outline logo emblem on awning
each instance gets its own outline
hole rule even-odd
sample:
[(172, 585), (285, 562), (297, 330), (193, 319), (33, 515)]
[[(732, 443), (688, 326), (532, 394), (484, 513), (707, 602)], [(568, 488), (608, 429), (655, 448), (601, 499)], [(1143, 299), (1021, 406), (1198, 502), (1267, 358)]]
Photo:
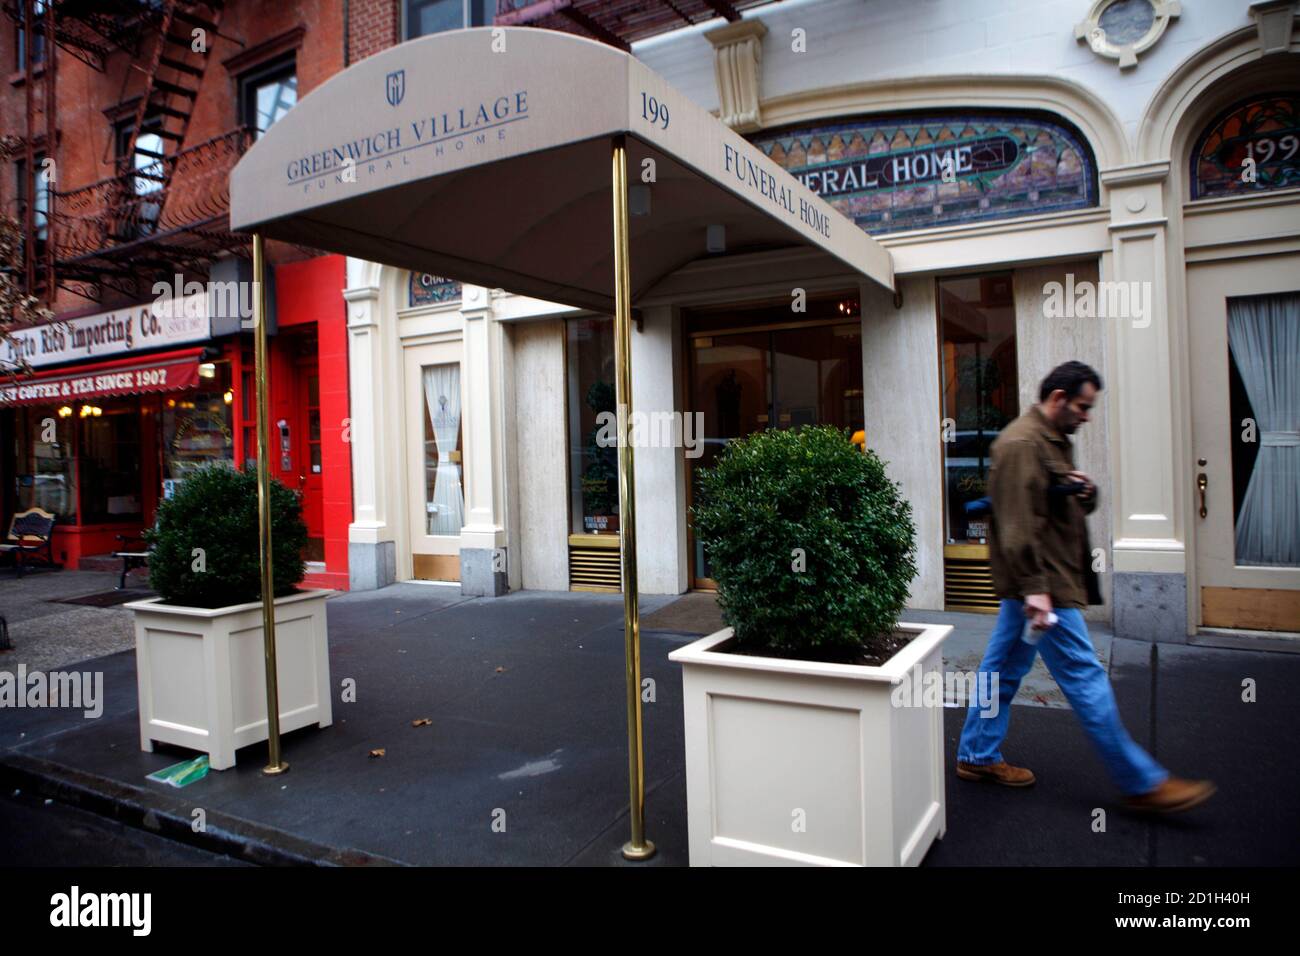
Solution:
[(388, 73), (386, 77), (386, 94), (388, 103), (393, 106), (399, 105), (403, 98), (405, 90), (405, 69)]

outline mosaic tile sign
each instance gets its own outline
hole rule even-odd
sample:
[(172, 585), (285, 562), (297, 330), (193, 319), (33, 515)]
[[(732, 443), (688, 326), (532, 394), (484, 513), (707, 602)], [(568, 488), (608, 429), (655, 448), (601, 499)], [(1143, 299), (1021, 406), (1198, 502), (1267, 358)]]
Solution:
[(757, 134), (751, 141), (790, 173), (869, 233), (883, 233), (1090, 207), (1097, 204), (1095, 163), (1083, 139), (1065, 126), (1037, 116), (964, 114), (874, 117)]
[(462, 294), (461, 282), (454, 280), (425, 273), (412, 272), (409, 279), (408, 306), (414, 307), (445, 302), (460, 298)]
[(1216, 117), (1198, 138), (1191, 157), (1191, 195), (1192, 199), (1249, 194), (1260, 191), (1300, 187), (1300, 92), (1260, 95), (1236, 104)]

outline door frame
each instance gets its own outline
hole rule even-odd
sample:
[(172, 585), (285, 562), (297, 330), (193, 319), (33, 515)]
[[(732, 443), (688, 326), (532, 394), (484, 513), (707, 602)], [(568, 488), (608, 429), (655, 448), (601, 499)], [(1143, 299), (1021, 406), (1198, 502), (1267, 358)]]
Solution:
[[(1188, 410), (1190, 442), (1187, 476), (1190, 550), (1189, 561), (1189, 621), (1197, 630), (1208, 628), (1265, 631), (1280, 635), (1294, 632), (1250, 625), (1268, 622), (1268, 607), (1261, 608), (1262, 617), (1253, 621), (1234, 612), (1206, 623), (1206, 588), (1247, 591), (1242, 597), (1255, 607), (1266, 593), (1284, 592), (1288, 607), (1300, 601), (1300, 568), (1243, 567), (1235, 564), (1234, 519), (1224, 528), (1221, 519), (1209, 527), (1199, 515), (1200, 499), (1197, 476), (1206, 472), (1208, 484), (1207, 508), (1216, 518), (1232, 507), (1231, 437), (1239, 433), (1240, 424), (1232, 422), (1229, 389), (1231, 360), (1227, 334), (1227, 301), (1232, 298), (1300, 292), (1300, 252), (1284, 251), (1276, 254), (1189, 261), (1186, 266), (1188, 356), (1190, 379), (1200, 384), (1192, 390)], [(1217, 533), (1230, 539), (1216, 545), (1233, 557), (1228, 567), (1221, 567), (1225, 558), (1212, 556), (1206, 549), (1216, 546), (1209, 537)], [(1229, 453), (1218, 460), (1226, 462), (1215, 468), (1208, 452), (1222, 445)], [(1209, 429), (1226, 427), (1222, 437), (1217, 442)], [(1207, 467), (1199, 466), (1200, 459), (1207, 459)]]
[(404, 416), (402, 431), (403, 459), (401, 463), (404, 491), (405, 549), (398, 555), (399, 579), (459, 582), (460, 535), (430, 535), (424, 532), (426, 510), (424, 471), (424, 439), (425, 400), (423, 390), (422, 369), (427, 366), (455, 363), (460, 367), (461, 413), (461, 481), (463, 495), (467, 472), (464, 460), (464, 409), (466, 405), (463, 339), (459, 336), (403, 342), (402, 353)]
[[(740, 312), (772, 305), (772, 299), (762, 299), (749, 302), (697, 308), (682, 307), (681, 332), (683, 347), (683, 387), (682, 406), (684, 414), (693, 414), (695, 377), (694, 339), (755, 332), (770, 333), (786, 330), (845, 325), (857, 322), (860, 328), (863, 319), (860, 305), (857, 317), (820, 317), (798, 321), (751, 324), (733, 327), (690, 329), (692, 316)], [(685, 485), (687, 585), (689, 591), (717, 591), (716, 582), (710, 578), (697, 576), (695, 539), (690, 514), (694, 503), (693, 494), (695, 460), (687, 458), (682, 474)], [(858, 291), (817, 292), (815, 297), (819, 300), (846, 298), (858, 299)]]

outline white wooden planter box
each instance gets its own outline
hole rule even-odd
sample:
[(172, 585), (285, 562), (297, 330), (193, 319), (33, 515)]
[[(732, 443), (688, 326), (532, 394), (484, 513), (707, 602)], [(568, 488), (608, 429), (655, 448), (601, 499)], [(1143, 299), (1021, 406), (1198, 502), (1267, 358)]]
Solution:
[[(234, 766), (236, 749), (268, 739), (262, 605), (256, 602), (213, 609), (163, 605), (156, 598), (125, 604), (134, 611), (141, 747), (151, 752), (156, 741), (207, 752), (211, 769), (222, 770)], [(304, 590), (275, 600), (277, 676), (282, 734), (312, 724), (326, 728), (332, 721), (325, 604), (331, 590)]]
[(730, 627), (672, 652), (669, 657), (682, 665), (690, 865), (820, 865), (907, 866), (919, 864), (933, 841), (946, 832), (943, 709), (920, 692), (915, 700), (932, 706), (896, 706), (893, 689), (904, 682), (943, 680), (941, 646), (952, 626), (898, 624), (898, 629), (918, 634), (883, 667), (845, 665), (731, 654), (716, 650), (733, 638)]

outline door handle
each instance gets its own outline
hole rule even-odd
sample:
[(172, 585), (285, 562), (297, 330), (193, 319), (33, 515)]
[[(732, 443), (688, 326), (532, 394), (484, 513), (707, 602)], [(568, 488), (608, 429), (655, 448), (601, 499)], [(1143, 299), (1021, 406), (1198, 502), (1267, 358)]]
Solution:
[(1202, 472), (1197, 475), (1197, 484), (1200, 500), (1199, 516), (1203, 519), (1207, 517), (1207, 513), (1206, 495), (1208, 484), (1208, 478), (1206, 472)]

